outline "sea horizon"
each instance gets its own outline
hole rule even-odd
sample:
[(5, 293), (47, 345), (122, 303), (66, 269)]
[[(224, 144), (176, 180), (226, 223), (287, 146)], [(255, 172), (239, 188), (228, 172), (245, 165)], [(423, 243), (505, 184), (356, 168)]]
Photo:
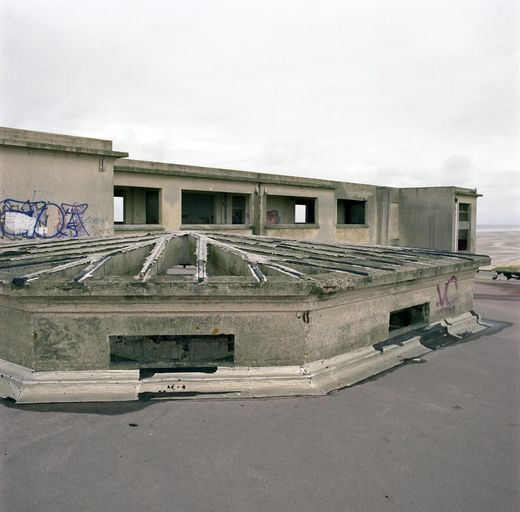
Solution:
[(477, 232), (490, 231), (520, 231), (520, 224), (477, 224), (476, 229)]

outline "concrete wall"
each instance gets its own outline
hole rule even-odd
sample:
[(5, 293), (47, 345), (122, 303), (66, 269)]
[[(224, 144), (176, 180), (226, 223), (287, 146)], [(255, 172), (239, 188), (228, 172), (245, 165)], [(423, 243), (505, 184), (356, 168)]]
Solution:
[[(31, 208), (48, 216), (47, 233), (40, 231), (39, 236), (30, 229), (28, 235), (8, 238), (73, 238), (83, 236), (103, 236), (113, 234), (113, 163), (105, 160), (103, 173), (99, 171), (99, 157), (90, 155), (72, 154), (20, 148), (1, 148), (0, 175), (4, 176), (0, 191), (0, 200), (9, 210), (22, 209), (24, 202), (30, 202)], [(9, 175), (15, 175), (16, 179), (5, 179)], [(14, 232), (10, 229), (6, 235)], [(7, 219), (14, 216), (14, 211)]]
[(112, 143), (109, 141), (30, 131), (0, 128), (0, 240), (25, 239), (58, 239), (109, 235), (113, 233), (113, 161), (127, 153), (112, 152)]
[(7, 360), (25, 367), (32, 368), (34, 361), (34, 351), (33, 347), (34, 341), (31, 329), (31, 317), (29, 313), (21, 308), (20, 309), (11, 303), (4, 297), (0, 297), (0, 359)]
[(204, 335), (231, 334), (235, 336), (235, 364), (241, 366), (278, 366), (300, 364), (333, 356), (382, 341), (390, 337), (389, 312), (421, 304), (428, 304), (429, 314), (426, 323), (432, 323), (472, 310), (473, 270), (465, 270), (391, 284), (372, 286), (368, 283), (364, 286), (327, 295), (277, 295), (284, 290), (283, 282), (271, 289), (248, 285), (232, 286), (232, 297), (226, 299), (224, 291), (210, 300), (194, 295), (189, 300), (167, 295), (150, 300), (133, 296), (75, 297), (71, 294), (67, 302), (46, 295), (14, 299), (0, 307), (0, 319), (7, 328), (1, 332), (0, 357), (40, 371), (55, 370), (81, 370), (108, 369), (110, 365), (109, 336), (170, 335)]
[[(329, 241), (334, 240), (335, 232), (335, 200), (334, 189), (309, 188), (297, 186), (266, 184), (263, 188), (263, 192), (268, 199), (264, 200), (265, 204), (264, 208), (267, 213), (269, 203), (280, 211), (280, 223), (276, 225), (267, 224), (265, 214), (262, 219), (261, 233), (270, 236), (310, 240)], [(284, 196), (306, 198), (315, 198), (315, 224), (295, 224), (287, 223), (285, 219), (294, 219), (294, 203), (289, 203)]]
[(326, 308), (318, 308), (310, 310), (307, 337), (306, 362), (327, 358), (385, 340), (391, 336), (389, 329), (389, 312), (427, 303), (429, 310), (429, 323), (435, 323), (447, 317), (456, 316), (472, 309), (472, 304), (474, 277), (473, 272), (459, 272), (454, 274), (446, 274), (413, 282), (376, 287), (345, 294), (328, 301)]
[[(247, 233), (255, 233), (269, 236), (319, 240), (333, 240), (335, 235), (335, 199), (333, 190), (302, 186), (275, 184), (261, 184), (203, 177), (168, 176), (166, 175), (119, 171), (114, 174), (114, 186), (123, 186), (157, 188), (161, 189), (161, 223), (165, 230), (191, 229)], [(222, 192), (249, 195), (249, 223), (243, 226), (230, 224), (182, 225), (182, 190), (189, 191), (212, 192)], [(317, 224), (313, 225), (282, 223), (276, 226), (266, 224), (267, 203), (266, 196), (281, 209), (281, 219), (290, 218), (294, 215), (294, 205), (288, 204), (284, 197), (316, 198), (315, 216)]]
[(454, 245), (455, 191), (454, 187), (437, 187), (430, 188), (401, 189), (399, 195), (399, 244), (403, 246), (422, 247), (443, 250), (457, 250)]
[[(112, 151), (111, 141), (29, 131), (0, 128), (0, 241), (15, 239), (58, 239), (73, 237), (110, 235), (113, 231), (113, 186), (139, 187), (133, 191), (133, 209), (126, 224), (114, 227), (118, 231), (169, 230), (190, 229), (234, 232), (312, 240), (423, 247), (444, 250), (457, 250), (458, 222), (456, 200), (471, 203), (470, 251), (475, 251), (476, 191), (451, 187), (401, 189), (240, 171), (118, 159), (114, 170), (113, 160), (127, 154)], [(245, 225), (232, 225), (229, 218), (219, 215), (216, 224), (182, 225), (181, 190), (247, 195), (249, 215)], [(366, 224), (350, 225), (337, 223), (337, 199), (366, 201)], [(295, 208), (282, 197), (316, 198), (315, 223), (307, 225), (291, 223)], [(150, 226), (145, 224), (144, 203), (137, 189), (159, 189), (160, 225)], [(267, 210), (279, 210), (280, 221), (276, 226), (266, 223)]]
[[(145, 174), (117, 171), (114, 176), (114, 185), (160, 189), (160, 221), (165, 230), (170, 231), (180, 230), (184, 227), (188, 229), (202, 229), (215, 230), (217, 225), (182, 225), (182, 208), (181, 199), (183, 190), (190, 191), (225, 192), (231, 193), (253, 195), (255, 190), (255, 184), (211, 179), (169, 176), (157, 174)], [(247, 225), (242, 228), (240, 225), (229, 225), (229, 229), (233, 229), (242, 232), (251, 232), (251, 228)], [(254, 206), (250, 200), (250, 216), (253, 215)]]

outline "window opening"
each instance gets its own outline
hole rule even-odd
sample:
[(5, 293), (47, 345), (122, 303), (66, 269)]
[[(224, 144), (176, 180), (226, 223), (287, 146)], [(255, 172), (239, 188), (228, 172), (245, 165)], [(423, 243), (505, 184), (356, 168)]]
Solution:
[(470, 222), (471, 205), (467, 203), (459, 203), (459, 222)]
[(216, 335), (117, 335), (109, 336), (110, 354), (110, 368), (171, 368), (182, 367), (228, 365), (232, 365), (234, 361), (234, 350), (235, 340), (233, 334), (220, 334)]
[(389, 330), (392, 331), (422, 323), (428, 322), (429, 312), (429, 306), (428, 302), (423, 304), (417, 305), (391, 312), (389, 320)]
[(245, 196), (232, 195), (232, 224), (245, 224), (246, 206), (246, 200)]
[(458, 251), (465, 251), (469, 250), (469, 230), (467, 229), (459, 229), (458, 232), (458, 242), (457, 247)]
[(248, 195), (233, 194), (222, 192), (214, 192), (182, 191), (182, 225), (197, 224), (249, 224), (248, 203)]
[(366, 224), (366, 201), (362, 200), (358, 200), (338, 199), (337, 204), (337, 224)]
[(151, 189), (139, 187), (118, 187), (114, 189), (114, 223), (119, 224), (139, 225), (142, 224), (160, 224), (159, 194), (161, 189)]
[(124, 223), (124, 215), (125, 203), (124, 192), (120, 191), (116, 189), (114, 192), (114, 223)]

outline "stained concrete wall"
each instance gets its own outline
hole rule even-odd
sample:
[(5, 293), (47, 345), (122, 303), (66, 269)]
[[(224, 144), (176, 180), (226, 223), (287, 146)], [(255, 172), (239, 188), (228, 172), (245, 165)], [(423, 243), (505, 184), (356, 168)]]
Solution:
[[(325, 240), (333, 240), (335, 227), (335, 199), (333, 189), (280, 184), (262, 184), (251, 182), (243, 182), (229, 178), (224, 180), (207, 177), (195, 177), (118, 171), (114, 175), (114, 186), (122, 186), (157, 188), (161, 189), (161, 221), (165, 230), (191, 229), (245, 233), (256, 233), (270, 236), (300, 239)], [(182, 190), (189, 191), (212, 192), (223, 192), (249, 195), (249, 223), (243, 226), (228, 224), (182, 225)], [(290, 224), (281, 224), (274, 226), (266, 224), (267, 196), (289, 208), (281, 218), (289, 218), (294, 215), (293, 206), (284, 203), (284, 196), (308, 198), (316, 198), (315, 214), (316, 218), (316, 225)], [(138, 230), (145, 229), (139, 225)]]
[[(162, 225), (165, 230), (192, 229), (203, 229), (242, 232), (246, 228), (250, 233), (278, 237), (323, 241), (337, 240), (346, 242), (399, 245), (399, 190), (385, 187), (280, 176), (246, 172), (215, 169), (127, 160), (121, 160), (116, 163), (114, 186), (125, 186), (161, 189), (161, 213)], [(181, 201), (183, 190), (206, 192), (223, 192), (249, 195), (249, 225), (245, 227), (215, 224), (183, 226), (181, 216), (182, 212)], [(366, 200), (366, 219), (363, 225), (337, 224), (337, 203), (338, 199)], [(315, 223), (307, 225), (293, 223), (295, 205), (286, 198), (315, 198)], [(278, 225), (270, 224), (267, 220), (267, 211), (278, 210)], [(129, 230), (131, 226), (121, 227), (116, 230)], [(144, 230), (144, 226), (136, 226), (136, 230)]]
[[(0, 128), (0, 241), (15, 238), (56, 238), (110, 235), (113, 231), (113, 186), (124, 186), (160, 189), (160, 225), (150, 227), (140, 221), (139, 211), (133, 211), (133, 224), (115, 226), (117, 231), (144, 231), (154, 229), (176, 230), (183, 229), (211, 230), (323, 241), (338, 241), (373, 244), (411, 246), (457, 251), (458, 222), (455, 199), (472, 203), (470, 251), (475, 251), (476, 191), (451, 187), (401, 189), (241, 171), (118, 159), (114, 169), (113, 160), (127, 154), (112, 151), (111, 141), (29, 131)], [(219, 224), (182, 226), (181, 190), (245, 194), (249, 199), (249, 219), (246, 225)], [(266, 196), (272, 199), (277, 196), (316, 198), (315, 225), (292, 224), (283, 219), (290, 219), (293, 212), (283, 211), (281, 215), (282, 222), (275, 226), (266, 224)], [(337, 199), (366, 200), (366, 225), (349, 226), (337, 223)], [(8, 228), (14, 222), (28, 223), (28, 228), (18, 227), (14, 237)]]
[(29, 368), (33, 368), (34, 358), (34, 341), (31, 329), (31, 315), (26, 311), (17, 308), (4, 297), (0, 297), (0, 358)]
[[(2, 332), (0, 357), (41, 371), (52, 370), (89, 370), (110, 368), (109, 336), (170, 335), (200, 335), (233, 334), (235, 338), (235, 364), (242, 366), (276, 366), (300, 364), (336, 355), (382, 341), (390, 336), (389, 327), (390, 312), (424, 303), (429, 305), (429, 322), (436, 322), (472, 309), (473, 271), (460, 271), (393, 284), (363, 287), (322, 296), (313, 294), (302, 296), (265, 295), (268, 289), (264, 285), (261, 297), (257, 295), (258, 286), (243, 285), (241, 293), (228, 300), (213, 296), (209, 302), (204, 296), (194, 296), (187, 300), (171, 300), (170, 296), (156, 297), (151, 301), (134, 296), (123, 296), (87, 298), (69, 296), (68, 302), (45, 296), (11, 299), (11, 307), (18, 311), (25, 310), (20, 316), (10, 318), (7, 308), (0, 308), (0, 318), (13, 334)], [(14, 352), (26, 354), (13, 361)], [(15, 326), (21, 321), (22, 331)]]
[(110, 141), (0, 128), (0, 240), (19, 239), (57, 239), (109, 235), (113, 233), (113, 163), (116, 158), (127, 154), (113, 152)]
[[(201, 225), (182, 225), (182, 191), (224, 192), (249, 195), (251, 197), (255, 192), (255, 184), (211, 179), (170, 176), (159, 174), (149, 174), (117, 171), (114, 176), (114, 185), (160, 189), (160, 203), (161, 207), (160, 216), (161, 223), (165, 230), (172, 231), (183, 229), (211, 230), (215, 231), (220, 229), (233, 230), (243, 233), (251, 233), (252, 229), (249, 225), (228, 225), (224, 226), (215, 224)], [(254, 212), (254, 206), (250, 200), (250, 219)]]
[[(267, 184), (264, 187), (264, 192), (268, 199), (265, 206), (266, 212), (269, 208), (269, 203), (280, 210), (280, 223), (276, 225), (267, 224), (265, 215), (263, 219), (262, 233), (268, 236), (310, 240), (329, 241), (333, 240), (335, 235), (335, 197), (333, 189), (310, 188), (311, 187)], [(294, 205), (285, 200), (285, 196), (310, 199), (315, 198), (315, 224), (292, 224), (285, 221), (294, 218)]]
[(400, 189), (399, 234), (400, 245), (405, 246), (420, 247), (444, 250), (457, 250), (454, 245), (455, 199), (455, 189), (451, 187), (438, 187), (434, 188)]
[(389, 332), (389, 312), (427, 303), (429, 308), (429, 323), (435, 323), (447, 317), (456, 316), (472, 309), (474, 274), (468, 271), (441, 275), (427, 279), (359, 290), (336, 297), (327, 302), (327, 307), (310, 309), (307, 333), (306, 362), (327, 358), (388, 339), (392, 333)]

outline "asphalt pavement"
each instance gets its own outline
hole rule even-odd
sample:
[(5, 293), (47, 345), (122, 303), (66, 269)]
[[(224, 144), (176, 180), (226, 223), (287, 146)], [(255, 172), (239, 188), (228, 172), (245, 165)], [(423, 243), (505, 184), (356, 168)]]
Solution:
[(491, 512), (520, 510), (520, 282), (490, 281), (476, 284), (475, 309), (494, 324), (493, 333), (430, 353), (420, 362), (408, 364), (327, 397), (224, 401), (157, 401), (105, 404), (14, 405), (6, 401), (0, 402), (1, 512), (164, 511), (270, 511), (452, 511)]

